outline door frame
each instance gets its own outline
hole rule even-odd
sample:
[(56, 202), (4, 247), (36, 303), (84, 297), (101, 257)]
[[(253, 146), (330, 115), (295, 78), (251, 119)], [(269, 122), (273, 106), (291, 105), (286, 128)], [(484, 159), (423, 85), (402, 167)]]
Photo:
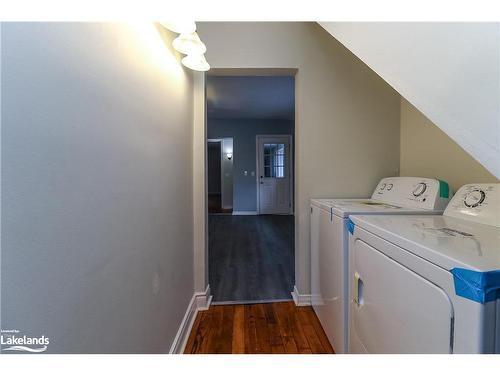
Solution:
[(289, 167), (289, 195), (290, 203), (288, 215), (294, 215), (294, 166), (293, 143), (293, 139), (292, 135), (288, 134), (271, 134), (267, 135), (261, 134), (256, 136), (256, 190), (257, 200), (256, 198), (257, 205), (256, 210), (258, 215), (260, 215), (260, 183), (259, 176), (261, 175), (259, 157), (259, 140), (262, 138), (288, 138), (289, 146), (289, 159), (288, 163)]
[[(193, 229), (194, 271), (194, 295), (197, 299), (198, 305), (208, 307), (211, 299), (210, 294), (208, 256), (208, 223), (206, 158), (207, 123), (206, 100), (206, 72), (193, 71), (193, 100), (194, 108), (192, 130), (193, 128), (193, 141), (192, 145), (193, 159), (193, 214)], [(280, 68), (243, 68), (239, 67), (221, 68), (214, 67), (210, 70), (209, 75), (244, 75), (248, 76), (279, 75), (293, 76), (295, 80), (295, 94), (294, 139), (298, 139), (299, 131), (302, 126), (298, 110), (301, 106), (301, 100), (298, 94), (301, 85), (300, 74), (298, 67)], [(294, 213), (297, 189), (293, 180), (293, 197), (294, 225), (295, 233), (294, 237), (295, 255), (295, 284), (292, 295), (304, 302), (295, 302), (308, 304), (309, 295), (298, 293), (304, 289), (308, 282), (304, 275), (309, 275), (305, 270), (308, 266), (299, 245), (299, 216)], [(294, 166), (293, 173), (297, 176), (300, 168), (294, 156), (293, 160)]]

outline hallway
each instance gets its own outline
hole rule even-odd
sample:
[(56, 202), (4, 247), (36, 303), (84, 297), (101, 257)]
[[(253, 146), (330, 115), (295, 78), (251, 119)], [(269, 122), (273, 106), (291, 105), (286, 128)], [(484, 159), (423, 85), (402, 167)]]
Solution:
[(291, 299), (291, 293), (294, 283), (294, 217), (289, 215), (232, 216), (228, 215), (209, 215), (209, 281), (214, 302), (240, 301), (285, 300)]
[(184, 352), (186, 354), (281, 354), (330, 354), (334, 352), (318, 320), (311, 307), (296, 307), (293, 302), (282, 302), (276, 303), (237, 305), (223, 305), (211, 306), (209, 310), (199, 312), (193, 327)]

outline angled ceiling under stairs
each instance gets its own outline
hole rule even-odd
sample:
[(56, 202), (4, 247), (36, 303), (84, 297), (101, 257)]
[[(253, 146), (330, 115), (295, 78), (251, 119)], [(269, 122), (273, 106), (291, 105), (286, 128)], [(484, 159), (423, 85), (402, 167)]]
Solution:
[(396, 90), (494, 175), (500, 179), (500, 23), (357, 23), (323, 22), (319, 24), (391, 85)]

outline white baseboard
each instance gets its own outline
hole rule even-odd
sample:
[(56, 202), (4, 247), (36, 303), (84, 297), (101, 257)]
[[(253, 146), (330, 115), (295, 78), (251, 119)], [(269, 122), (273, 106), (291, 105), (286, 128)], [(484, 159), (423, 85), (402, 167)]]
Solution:
[(309, 294), (300, 294), (296, 286), (294, 286), (294, 290), (291, 293), (291, 294), (296, 306), (307, 306), (311, 305), (311, 295)]
[(205, 291), (194, 293), (188, 306), (186, 312), (179, 328), (169, 351), (169, 354), (181, 354), (183, 353), (192, 328), (197, 315), (198, 311), (208, 310), (212, 301), (212, 297), (210, 294), (210, 286), (208, 285)]
[(196, 302), (197, 310), (200, 311), (208, 310), (211, 304), (212, 300), (212, 295), (210, 295), (210, 287), (209, 284), (204, 292), (195, 293), (193, 297), (194, 297)]
[(232, 215), (256, 215), (258, 214), (257, 211), (233, 211)]
[(267, 299), (263, 300), (249, 300), (227, 301), (214, 301), (210, 304), (214, 306), (221, 305), (240, 305), (257, 304), (276, 303), (285, 302), (289, 302), (293, 299)]

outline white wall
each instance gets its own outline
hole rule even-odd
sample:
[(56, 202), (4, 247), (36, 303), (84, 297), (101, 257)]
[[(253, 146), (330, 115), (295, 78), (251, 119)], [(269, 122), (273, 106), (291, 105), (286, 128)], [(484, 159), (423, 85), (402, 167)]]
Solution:
[(399, 123), (400, 97), (395, 91), (318, 25), (314, 23), (255, 23), (251, 22), (237, 23), (198, 23), (198, 32), (208, 48), (207, 57), (213, 68), (280, 68), (299, 69), (296, 78), (295, 161), (296, 247), (296, 284), (300, 293), (308, 295), (310, 287), (309, 199), (313, 197), (359, 197), (368, 196), (380, 178), (396, 174), (399, 167)]
[(463, 184), (474, 183), (498, 182), (497, 178), (488, 171), (419, 111), (406, 100), (401, 99), (401, 139), (400, 172), (402, 176), (421, 176), (436, 177), (447, 181), (455, 193)]
[(391, 85), (405, 98), (493, 174), (500, 179), (500, 23), (356, 23), (322, 22), (322, 26)]
[(163, 30), (160, 35), (154, 24), (135, 25), (100, 23), (63, 24), (55, 23), (15, 23), (2, 25), (2, 235), (1, 274), (2, 329), (18, 329), (23, 334), (50, 337), (50, 353), (167, 353), (193, 294), (192, 136), (193, 98), (191, 74), (184, 71), (170, 48), (171, 34)]

